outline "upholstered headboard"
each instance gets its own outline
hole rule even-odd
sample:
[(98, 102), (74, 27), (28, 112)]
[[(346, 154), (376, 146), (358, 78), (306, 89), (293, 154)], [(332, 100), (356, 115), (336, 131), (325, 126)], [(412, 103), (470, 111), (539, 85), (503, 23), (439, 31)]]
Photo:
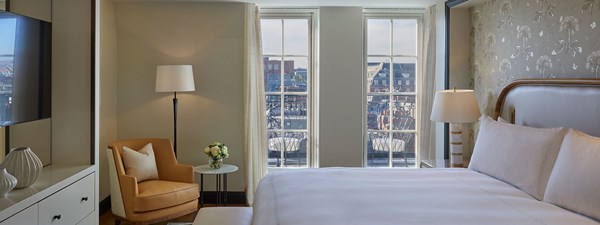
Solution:
[(508, 121), (515, 124), (536, 127), (564, 127), (577, 129), (594, 136), (600, 136), (600, 79), (554, 79), (546, 80), (533, 79), (529, 80), (518, 80), (506, 86), (500, 94), (497, 102), (494, 117), (495, 119), (499, 116)]

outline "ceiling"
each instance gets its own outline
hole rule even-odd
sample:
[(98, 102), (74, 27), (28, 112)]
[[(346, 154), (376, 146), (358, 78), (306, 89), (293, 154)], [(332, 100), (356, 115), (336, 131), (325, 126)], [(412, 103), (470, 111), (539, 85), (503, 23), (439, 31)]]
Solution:
[(262, 6), (279, 6), (283, 7), (288, 6), (302, 7), (315, 6), (351, 6), (374, 7), (424, 7), (433, 4), (439, 0), (113, 0), (119, 2), (185, 2), (249, 2), (256, 3)]

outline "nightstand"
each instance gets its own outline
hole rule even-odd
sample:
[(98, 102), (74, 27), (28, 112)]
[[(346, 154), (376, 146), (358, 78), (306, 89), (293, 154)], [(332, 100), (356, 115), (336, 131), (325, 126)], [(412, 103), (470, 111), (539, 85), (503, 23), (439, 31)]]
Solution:
[[(420, 168), (451, 168), (450, 165), (450, 160), (446, 159), (440, 159), (436, 160), (421, 160), (420, 164)], [(464, 168), (467, 168), (469, 164), (469, 160), (465, 160), (464, 163)]]
[(445, 159), (439, 159), (437, 160), (421, 160), (420, 164), (420, 168), (449, 168), (449, 160)]

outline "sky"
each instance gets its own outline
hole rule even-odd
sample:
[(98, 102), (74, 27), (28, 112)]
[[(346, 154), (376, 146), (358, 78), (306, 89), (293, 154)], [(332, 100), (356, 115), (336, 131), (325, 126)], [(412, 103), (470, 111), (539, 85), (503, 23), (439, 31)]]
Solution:
[(2, 18), (4, 19), (0, 19), (0, 34), (4, 35), (0, 35), (0, 55), (10, 55), (14, 54), (15, 33), (16, 23), (16, 18)]
[[(368, 34), (368, 54), (373, 54), (384, 55), (390, 54), (390, 35), (393, 29), (394, 38), (393, 41), (394, 48), (393, 53), (397, 55), (416, 55), (417, 33), (417, 19), (394, 19), (391, 25), (389, 19), (369, 19), (367, 24)], [(286, 19), (282, 21), (281, 19), (261, 19), (261, 30), (263, 54), (267, 55), (272, 54), (281, 54), (282, 50), (282, 41), (284, 44), (283, 48), (284, 54), (303, 55), (308, 55), (308, 48), (309, 32), (308, 19)], [(295, 61), (295, 67), (306, 68), (306, 59)], [(399, 59), (395, 62), (411, 62), (415, 59)], [(282, 30), (284, 28), (283, 37)]]

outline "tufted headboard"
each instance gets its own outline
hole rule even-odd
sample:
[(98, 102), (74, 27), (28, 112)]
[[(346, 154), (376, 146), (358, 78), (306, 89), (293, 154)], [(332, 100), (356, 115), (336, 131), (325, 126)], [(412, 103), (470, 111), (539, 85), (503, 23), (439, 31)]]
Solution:
[(518, 125), (522, 125), (534, 127), (564, 127), (577, 129), (594, 136), (600, 137), (600, 79), (527, 79), (525, 80), (518, 80), (508, 85), (503, 89), (498, 98), (493, 119), (499, 117)]

